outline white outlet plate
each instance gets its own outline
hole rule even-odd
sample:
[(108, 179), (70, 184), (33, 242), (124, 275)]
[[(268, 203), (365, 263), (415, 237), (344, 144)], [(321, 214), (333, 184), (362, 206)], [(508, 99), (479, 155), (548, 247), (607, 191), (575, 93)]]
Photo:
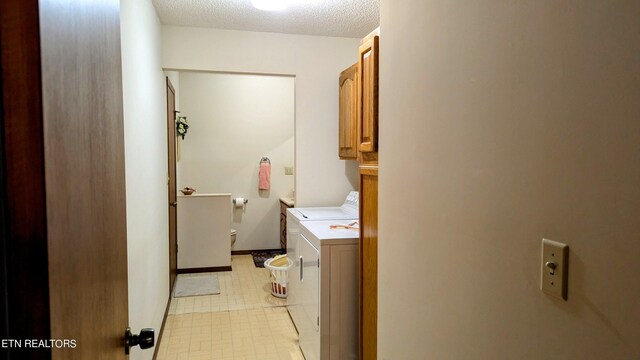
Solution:
[(567, 300), (568, 259), (569, 250), (568, 245), (544, 238), (542, 242), (541, 281), (541, 290), (547, 294), (562, 299)]
[(285, 174), (286, 175), (293, 175), (293, 167), (287, 167), (289, 166), (285, 167), (284, 166)]

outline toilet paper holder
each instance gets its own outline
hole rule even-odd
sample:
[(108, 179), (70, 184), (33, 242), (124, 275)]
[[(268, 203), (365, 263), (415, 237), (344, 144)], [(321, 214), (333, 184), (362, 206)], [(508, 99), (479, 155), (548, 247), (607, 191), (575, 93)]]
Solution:
[[(247, 204), (249, 200), (245, 198), (244, 200), (243, 198), (243, 204)], [(236, 204), (236, 200), (235, 197), (232, 201), (234, 205)]]

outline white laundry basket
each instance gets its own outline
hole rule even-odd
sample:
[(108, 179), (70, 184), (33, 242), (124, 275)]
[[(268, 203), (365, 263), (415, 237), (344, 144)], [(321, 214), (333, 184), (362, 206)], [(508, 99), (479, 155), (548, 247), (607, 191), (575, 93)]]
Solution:
[(287, 258), (287, 266), (272, 266), (271, 264), (274, 258), (270, 258), (264, 262), (265, 268), (269, 269), (271, 274), (271, 289), (272, 295), (281, 298), (287, 298), (288, 274), (288, 270), (292, 267), (293, 263), (292, 259)]

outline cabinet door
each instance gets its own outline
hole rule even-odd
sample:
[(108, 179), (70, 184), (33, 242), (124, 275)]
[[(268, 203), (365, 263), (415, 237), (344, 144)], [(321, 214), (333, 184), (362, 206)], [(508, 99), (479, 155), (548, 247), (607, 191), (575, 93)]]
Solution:
[(301, 242), (300, 235), (300, 223), (296, 221), (293, 215), (288, 212), (287, 215), (287, 256), (294, 261), (294, 265), (288, 270), (288, 285), (287, 308), (297, 329), (300, 329), (306, 321), (304, 312), (301, 306), (301, 272), (299, 259)]
[(360, 318), (359, 322), (360, 334), (360, 359), (364, 360), (377, 359), (377, 331), (378, 325), (377, 321), (378, 295), (378, 166), (360, 166), (360, 173), (360, 236), (359, 261), (360, 281), (359, 285), (360, 305)]
[(286, 224), (287, 220), (286, 215), (281, 213), (280, 216), (280, 238), (281, 248), (283, 249), (287, 249), (287, 233)]
[(366, 39), (359, 47), (358, 92), (358, 146), (360, 153), (377, 152), (378, 120), (378, 75), (379, 35), (374, 35)]
[(339, 79), (339, 155), (340, 159), (357, 159), (357, 105), (358, 104), (357, 97), (358, 92), (357, 85), (358, 64), (356, 63), (341, 73)]

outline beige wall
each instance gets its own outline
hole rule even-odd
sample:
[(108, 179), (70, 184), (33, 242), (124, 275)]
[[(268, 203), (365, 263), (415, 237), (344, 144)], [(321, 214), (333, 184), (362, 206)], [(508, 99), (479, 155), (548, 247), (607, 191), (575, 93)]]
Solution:
[[(124, 124), (126, 180), (129, 303), (129, 324), (135, 334), (143, 327), (153, 327), (159, 333), (169, 294), (168, 267), (168, 228), (166, 117), (165, 82), (160, 62), (160, 23), (150, 0), (121, 0), (121, 16)], [(130, 359), (152, 359), (153, 349), (143, 351), (136, 347), (131, 350)]]
[(360, 39), (294, 35), (168, 26), (162, 26), (162, 64), (165, 69), (199, 70), (292, 75), (296, 76), (295, 103), (296, 124), (295, 129), (296, 172), (294, 176), (296, 185), (296, 206), (316, 206), (341, 204), (349, 191), (358, 187), (357, 163), (353, 161), (342, 161), (338, 159), (338, 76), (341, 71), (357, 61), (357, 50)]
[[(180, 72), (180, 93), (181, 115), (187, 116), (190, 128), (185, 140), (181, 142), (180, 170), (178, 174), (178, 187), (190, 186), (196, 188), (199, 193), (231, 193), (233, 197), (244, 197), (250, 200), (244, 210), (234, 208), (231, 227), (237, 229), (237, 240), (232, 250), (274, 249), (280, 247), (280, 221), (279, 196), (290, 196), (294, 186), (293, 176), (284, 174), (284, 167), (294, 165), (294, 77), (210, 73), (198, 72)], [(271, 178), (271, 189), (267, 191), (258, 191), (258, 168), (262, 156), (269, 157), (272, 165)], [(223, 214), (228, 219), (228, 211)]]
[[(640, 20), (640, 1), (492, 1), (474, 2), (383, 0), (381, 9), (380, 106), (379, 359), (640, 359)], [(570, 244), (569, 301), (553, 299), (539, 291), (541, 241), (543, 237)]]

